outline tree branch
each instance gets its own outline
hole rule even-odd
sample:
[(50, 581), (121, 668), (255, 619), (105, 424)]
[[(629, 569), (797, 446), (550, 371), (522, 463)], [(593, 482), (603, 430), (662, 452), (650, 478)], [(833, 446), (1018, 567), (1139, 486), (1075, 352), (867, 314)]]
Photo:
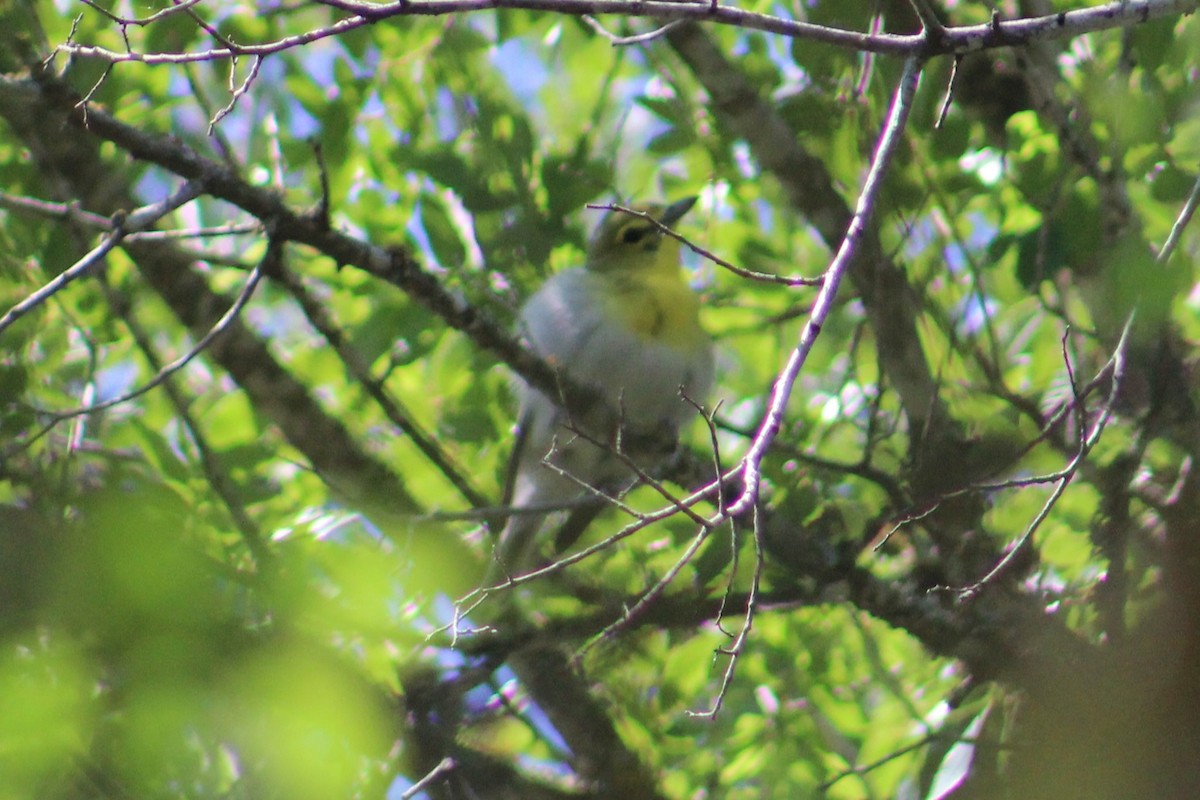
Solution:
[(329, 26), (262, 44), (243, 45), (226, 42), (222, 47), (188, 53), (160, 53), (119, 52), (101, 47), (65, 42), (55, 52), (116, 63), (175, 64), (278, 53), (391, 18), (418, 16), (445, 16), (489, 10), (519, 9), (579, 16), (614, 15), (649, 18), (662, 22), (687, 20), (708, 22), (837, 46), (860, 52), (870, 52), (906, 58), (965, 53), (990, 48), (1020, 46), (1031, 42), (1070, 39), (1085, 33), (1115, 29), (1160, 18), (1191, 13), (1200, 5), (1196, 0), (1116, 0), (1099, 6), (1029, 18), (942, 29), (939, 35), (931, 38), (924, 32), (906, 35), (861, 33), (779, 17), (703, 0), (464, 0), (400, 0), (383, 4), (346, 0), (320, 0), (324, 4), (353, 15)]
[(774, 383), (766, 414), (743, 462), (743, 494), (728, 508), (728, 513), (735, 517), (747, 511), (758, 502), (761, 463), (780, 429), (792, 388), (831, 310), (842, 279), (858, 255), (858, 246), (869, 227), (882, 182), (901, 139), (916, 90), (921, 71), (921, 63), (916, 59), (910, 59), (906, 64), (894, 97), (888, 121), (879, 139), (877, 149), (854, 212), (833, 262), (825, 274), (825, 279), (797, 345)]
[[(308, 458), (316, 471), (333, 482), (334, 490), (356, 504), (361, 503), (380, 518), (391, 519), (398, 513), (419, 511), (420, 506), (388, 468), (363, 452), (349, 430), (339, 421), (327, 415), (307, 389), (278, 364), (263, 342), (236, 318), (207, 351), (247, 393), (258, 410), (278, 425), (288, 440)], [(67, 186), (72, 197), (92, 210), (112, 214), (134, 205), (132, 179), (126, 166), (102, 158), (94, 132), (84, 126), (84, 110), (75, 107), (74, 94), (54, 78), (45, 86), (28, 79), (0, 77), (0, 114), (34, 154), (40, 168), (49, 176), (47, 183)], [(170, 242), (126, 240), (122, 245), (150, 285), (197, 338), (212, 329), (231, 301), (213, 292), (194, 267), (192, 256)], [(92, 124), (109, 119), (104, 113), (86, 115)], [(233, 176), (223, 167), (217, 173), (228, 183)], [(190, 154), (186, 147), (176, 144), (177, 149)], [(46, 136), (46, 130), (55, 130), (55, 136)], [(198, 178), (203, 170), (192, 170)]]

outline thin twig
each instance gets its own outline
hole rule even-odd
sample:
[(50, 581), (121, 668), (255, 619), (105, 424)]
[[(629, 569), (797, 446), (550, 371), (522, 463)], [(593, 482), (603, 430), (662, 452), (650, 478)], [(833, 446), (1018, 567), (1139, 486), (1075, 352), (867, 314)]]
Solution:
[(173, 5), (167, 7), (147, 17), (138, 18), (119, 16), (107, 10), (92, 0), (81, 0), (83, 3), (122, 26), (136, 26), (143, 27), (167, 17), (186, 10), (200, 3), (202, 0), (179, 0)]
[[(598, 448), (606, 450), (625, 465), (634, 475), (637, 480), (635, 485), (645, 485), (652, 489), (668, 502), (674, 504), (679, 512), (684, 514), (697, 524), (708, 525), (707, 521), (685, 504), (632, 458), (628, 454), (621, 444), (621, 432), (619, 428), (616, 445), (606, 443), (575, 427), (567, 428), (578, 437)], [(596, 488), (554, 464), (547, 462), (547, 465), (606, 500), (612, 499)], [(633, 516), (639, 516), (637, 512), (621, 503), (618, 508)]]
[[(227, 104), (216, 113), (209, 122), (208, 131), (209, 136), (222, 119), (234, 110), (239, 99), (248, 92), (254, 80), (259, 73), (264, 57), (260, 55), (254, 57), (251, 63), (251, 67), (243, 81), (236, 87), (231, 87), (230, 98)], [(236, 61), (230, 65), (230, 78), (232, 83)]]
[(103, 263), (106, 255), (119, 245), (128, 234), (150, 226), (163, 216), (199, 196), (204, 188), (201, 181), (190, 181), (169, 197), (158, 203), (140, 208), (130, 213), (113, 215), (110, 232), (97, 247), (42, 287), (14, 306), (0, 318), (0, 334), (21, 317), (40, 306), (56, 293), (75, 280), (85, 275)]
[(925, 35), (931, 43), (938, 43), (946, 33), (946, 29), (938, 18), (936, 12), (928, 0), (908, 0), (919, 18)]
[(962, 55), (956, 55), (951, 64), (951, 72), (947, 82), (946, 92), (937, 118), (934, 125), (934, 129), (941, 129), (949, 112), (953, 99), (962, 59)]
[(619, 618), (603, 629), (579, 649), (573, 658), (577, 661), (599, 642), (614, 636), (637, 621), (650, 605), (662, 595), (686, 565), (692, 561), (701, 546), (707, 539), (713, 529), (708, 523), (699, 526), (689, 545), (670, 568), (626, 610)]
[[(215, 493), (221, 500), (251, 554), (259, 575), (272, 563), (271, 552), (267, 549), (259, 526), (247, 512), (239, 497), (233, 481), (222, 466), (219, 458), (207, 439), (189, 407), (189, 397), (178, 387), (173, 379), (169, 378), (162, 382), (163, 389), (187, 431), (198, 456), (202, 470)], [(161, 373), (163, 365), (149, 335), (132, 313), (131, 302), (106, 281), (102, 283), (109, 305), (125, 324), (151, 369)]]
[(1161, 264), (1167, 261), (1176, 248), (1184, 230), (1200, 204), (1200, 177), (1198, 177), (1186, 202), (1173, 225), (1169, 235), (1157, 257), (1157, 261)]
[(686, 20), (673, 20), (653, 30), (639, 34), (621, 36), (608, 31), (593, 15), (585, 14), (579, 17), (594, 31), (608, 40), (614, 46), (626, 46), (645, 43), (660, 38), (672, 29)]
[(717, 696), (709, 709), (701, 712), (685, 711), (688, 716), (700, 717), (711, 719), (717, 716), (732, 685), (737, 663), (749, 638), (753, 623), (762, 576), (765, 566), (765, 551), (762, 527), (762, 517), (758, 504), (754, 505), (753, 524), (755, 547), (755, 569), (752, 578), (741, 629), (730, 647), (718, 650), (718, 655), (725, 655), (728, 659)]
[(135, 399), (154, 389), (193, 360), (201, 353), (237, 318), (244, 307), (248, 303), (263, 275), (263, 270), (261, 266), (253, 270), (245, 285), (229, 309), (198, 342), (183, 355), (166, 365), (149, 381), (136, 389), (101, 402), (67, 411), (55, 412), (51, 425), (77, 416), (94, 413)]
[(360, 353), (351, 346), (329, 312), (328, 306), (317, 300), (298, 277), (289, 270), (283, 270), (276, 278), (287, 290), (298, 305), (308, 321), (334, 350), (350, 374), (382, 410), (387, 419), (404, 433), (413, 444), (447, 479), (470, 505), (477, 507), (489, 505), (487, 498), (472, 485), (466, 473), (440, 445), (435, 437), (424, 429), (400, 400), (387, 390), (384, 381), (376, 378)]
[(791, 286), (821, 286), (824, 280), (823, 276), (812, 278), (797, 276), (783, 276), (749, 270), (737, 266), (721, 258), (715, 254), (695, 244), (656, 219), (648, 212), (618, 204), (607, 204), (589, 203), (586, 207), (590, 209), (620, 212), (644, 219), (655, 225), (660, 232), (678, 241), (700, 256), (735, 274), (748, 279)]
[[(77, 202), (60, 203), (22, 195), (13, 195), (0, 190), (0, 208), (34, 214), (51, 219), (71, 222), (107, 232), (114, 231), (114, 218), (83, 210)], [(224, 225), (192, 228), (147, 230), (126, 233), (123, 242), (188, 239), (193, 238), (213, 238), (232, 235), (261, 233), (263, 226), (258, 221), (250, 223), (231, 223)]]
[(457, 762), (451, 757), (447, 756), (427, 774), (400, 795), (401, 800), (409, 800), (435, 783), (442, 780), (457, 767)]
[(958, 589), (940, 586), (930, 591), (952, 591), (962, 600), (968, 600), (975, 596), (985, 587), (992, 582), (1017, 558), (1062, 496), (1084, 460), (1097, 443), (1113, 413), (1124, 373), (1126, 346), (1136, 313), (1129, 315), (1113, 354), (1112, 382), (1108, 398), (1090, 432), (1083, 436), (1078, 452), (1063, 471), (1051, 494), (1022, 534), (993, 568), (975, 583)]
[[(735, 469), (687, 496), (657, 511), (639, 514), (637, 520), (601, 541), (572, 554), (560, 558), (533, 571), (510, 577), (502, 583), (477, 588), (456, 601), (456, 609), (465, 609), (458, 613), (454, 621), (432, 632), (431, 636), (451, 628), (457, 624), (458, 619), (468, 614), (489, 596), (545, 577), (565, 569), (613, 546), (618, 542), (657, 522), (679, 513), (680, 506), (688, 507), (707, 500), (715, 493), (719, 493), (721, 486), (736, 474)], [(725, 515), (717, 514), (704, 521), (711, 526), (720, 525)]]

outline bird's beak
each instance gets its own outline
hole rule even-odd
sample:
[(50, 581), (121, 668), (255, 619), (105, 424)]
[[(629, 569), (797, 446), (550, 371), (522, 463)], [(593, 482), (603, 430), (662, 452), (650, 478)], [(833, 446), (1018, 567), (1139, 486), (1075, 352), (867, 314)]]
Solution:
[(677, 201), (666, 207), (662, 212), (658, 221), (667, 226), (672, 225), (685, 215), (695, 204), (698, 200), (698, 196), (692, 196)]

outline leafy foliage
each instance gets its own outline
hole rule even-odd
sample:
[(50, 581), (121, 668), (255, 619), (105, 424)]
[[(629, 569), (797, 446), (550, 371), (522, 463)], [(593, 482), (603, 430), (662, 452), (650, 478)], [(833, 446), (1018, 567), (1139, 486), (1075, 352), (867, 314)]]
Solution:
[[(398, 797), (420, 780), (426, 797), (1186, 797), (1195, 784), (1200, 659), (1194, 359), (1197, 239), (1181, 209), (1194, 199), (1200, 144), (1193, 58), (1200, 29), (1191, 15), (1120, 21), (1085, 35), (1073, 2), (1058, 40), (911, 40), (925, 72), (891, 163), (873, 160), (904, 69), (887, 34), (913, 34), (931, 3), (814, 2), (743, 8), (864, 34), (854, 47), (731, 24), (682, 21), (641, 43), (612, 44), (664, 20), (585, 16), (567, 0), (558, 12), (425, 10), (416, 2), (356, 25), (353, 4), (79, 4), (70, 19), (46, 2), (0, 10), (0, 301), (14, 309), (106, 241), (113, 249), (27, 313), (0, 326), (0, 797)], [(519, 305), (549, 273), (580, 263), (597, 204), (701, 195), (680, 231), (718, 353), (719, 388), (658, 487), (641, 486), (589, 527), (575, 553), (708, 484), (695, 513), (717, 521), (710, 529), (677, 512), (552, 575), (477, 594), (499, 524), (513, 420), (507, 331)], [(810, 327), (820, 286), (736, 275), (717, 260), (771, 277), (825, 279), (872, 168), (887, 170), (848, 269), (762, 461), (755, 512), (728, 519), (783, 368)], [(134, 209), (162, 201), (191, 180), (199, 196), (138, 229)], [(948, 3), (935, 11), (951, 33), (987, 22), (982, 6)], [(235, 320), (217, 322), (239, 294), (254, 290)], [(717, 492), (714, 462), (737, 471)], [(168, 372), (217, 325), (221, 334)], [(528, 679), (528, 664), (541, 663), (548, 687)]]

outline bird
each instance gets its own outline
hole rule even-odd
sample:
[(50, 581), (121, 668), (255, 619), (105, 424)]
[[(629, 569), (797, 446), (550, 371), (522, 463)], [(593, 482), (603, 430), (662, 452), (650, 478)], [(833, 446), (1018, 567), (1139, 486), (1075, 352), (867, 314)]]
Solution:
[[(596, 392), (602, 401), (600, 414), (572, 414), (556, 399), (516, 378), (520, 408), (506, 494), (511, 513), (499, 538), (490, 575), (517, 575), (534, 566), (539, 534), (549, 513), (598, 499), (587, 487), (620, 492), (637, 480), (622, 454), (644, 470), (666, 459), (660, 443), (674, 440), (710, 392), (714, 378), (713, 342), (699, 321), (700, 298), (688, 284), (681, 262), (681, 243), (660, 228), (675, 224), (694, 206), (696, 196), (665, 205), (648, 204), (632, 208), (634, 215), (615, 207), (602, 219), (588, 243), (584, 266), (555, 274), (525, 303), (519, 315), (518, 330), (532, 350), (577, 385)], [(636, 450), (637, 435), (622, 439), (620, 455), (615, 452), (614, 419), (623, 432), (647, 434), (660, 446), (647, 453)], [(583, 527), (556, 542), (559, 552), (583, 531)], [(593, 501), (591, 515), (581, 515), (587, 525), (602, 505)]]

